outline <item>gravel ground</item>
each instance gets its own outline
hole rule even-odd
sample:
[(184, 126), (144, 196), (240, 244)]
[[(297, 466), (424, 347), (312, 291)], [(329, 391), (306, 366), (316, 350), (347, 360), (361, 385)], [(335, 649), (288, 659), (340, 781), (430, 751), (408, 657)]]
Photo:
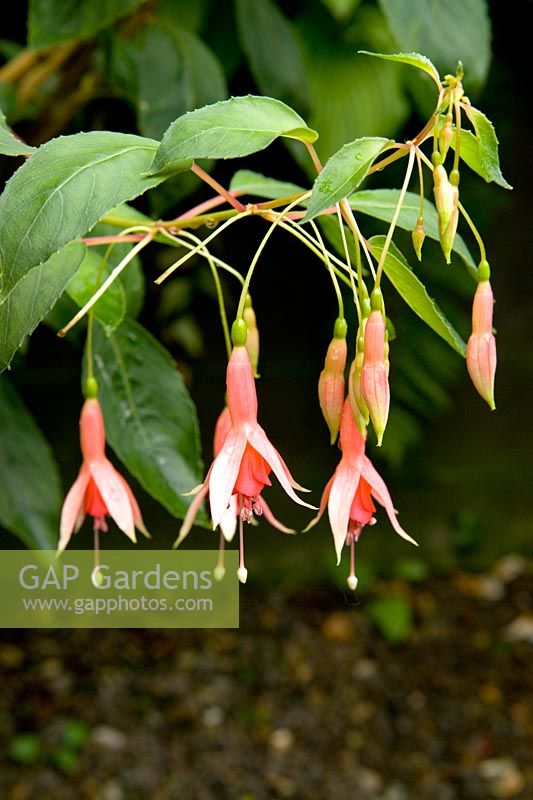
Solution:
[[(185, 631), (5, 631), (0, 646), (0, 799), (15, 800), (237, 800), (353, 798), (357, 800), (457, 800), (499, 798), (533, 798), (533, 600), (533, 576), (525, 563), (508, 557), (489, 575), (449, 574), (414, 585), (396, 581), (376, 585), (372, 593), (355, 600), (331, 586), (261, 595), (250, 584), (241, 591), (241, 626), (239, 630)], [(402, 597), (413, 611), (412, 631), (405, 640), (394, 644), (384, 639), (367, 613), (374, 597)]]

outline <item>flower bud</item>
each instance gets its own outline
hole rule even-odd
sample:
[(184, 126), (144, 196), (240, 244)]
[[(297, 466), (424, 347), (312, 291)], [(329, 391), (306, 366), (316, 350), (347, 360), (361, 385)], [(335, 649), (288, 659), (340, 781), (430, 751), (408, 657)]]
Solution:
[(423, 243), (425, 239), (425, 234), (423, 217), (419, 216), (416, 226), (412, 233), (412, 237), (413, 247), (417, 256), (418, 260), (421, 261), (422, 255), (422, 249)]
[(334, 336), (328, 348), (325, 361), (324, 368), (320, 374), (318, 387), (319, 401), (322, 413), (330, 431), (331, 439), (331, 445), (335, 443), (339, 429), (344, 399), (344, 392), (345, 384), (344, 375), (347, 353), (346, 335), (347, 327), (345, 320), (338, 318), (335, 324)]
[(494, 393), (494, 383), (497, 359), (495, 338), (492, 332), (492, 320), (494, 299), (489, 279), (482, 281), (478, 284), (474, 298), (472, 316), (472, 333), (468, 340), (467, 353), (467, 368), (473, 383), (478, 392), (489, 405), (491, 410), (495, 410)]
[(450, 180), (442, 163), (434, 166), (434, 194), (438, 215), (439, 238), (446, 262), (450, 264), (450, 258), (456, 233), (459, 215), (458, 205), (459, 199), (458, 178), (459, 178), (457, 170), (453, 170)]
[(256, 321), (256, 316), (252, 305), (252, 301), (250, 295), (247, 296), (243, 313), (243, 318), (247, 327), (247, 333), (246, 346), (254, 372), (255, 378), (259, 377), (258, 372), (259, 348), (260, 350), (259, 333)]
[(361, 379), (364, 357), (364, 327), (359, 328), (356, 347), (356, 355), (350, 368), (348, 386), (348, 395), (353, 418), (362, 436), (366, 439), (366, 431), (369, 421), (369, 411), (362, 394), (361, 387)]
[(453, 117), (451, 113), (447, 113), (445, 120), (439, 136), (439, 148), (443, 161), (444, 161), (453, 140)]
[(364, 339), (364, 358), (361, 379), (361, 390), (363, 398), (369, 410), (369, 414), (378, 440), (378, 447), (382, 442), (383, 434), (386, 426), (389, 412), (390, 396), (388, 377), (388, 366), (385, 360), (385, 322), (382, 312), (378, 310), (373, 310), (366, 324)]

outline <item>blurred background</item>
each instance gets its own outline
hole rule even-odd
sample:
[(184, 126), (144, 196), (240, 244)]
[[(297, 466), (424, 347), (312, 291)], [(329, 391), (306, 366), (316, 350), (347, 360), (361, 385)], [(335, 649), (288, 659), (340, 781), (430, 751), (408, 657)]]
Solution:
[[(159, 138), (170, 122), (186, 110), (232, 95), (263, 93), (284, 99), (321, 132), (317, 150), (324, 161), (348, 140), (367, 134), (410, 138), (433, 108), (426, 84), (409, 68), (354, 55), (359, 48), (388, 52), (419, 50), (435, 60), (443, 75), (464, 60), (466, 94), (496, 125), (503, 173), (515, 191), (488, 185), (464, 167), (460, 190), (485, 239), (492, 269), (498, 349), (497, 412), (491, 413), (475, 392), (460, 360), (388, 290), (388, 309), (398, 336), (391, 344), (392, 413), (383, 448), (370, 454), (388, 483), (403, 525), (420, 544), (418, 551), (397, 538), (381, 513), (358, 544), (358, 594), (344, 592), (347, 566), (336, 567), (328, 524), (289, 538), (263, 525), (247, 533), (248, 584), (242, 589), (240, 631), (4, 632), (0, 646), (1, 798), (157, 798), (319, 798), (344, 794), (369, 799), (533, 797), (530, 755), (533, 745), (530, 665), (533, 630), (531, 563), (533, 516), (528, 501), (531, 490), (531, 189), (528, 0), (513, 3), (328, 0), (293, 1), (165, 0), (127, 3), (101, 27), (110, 4), (101, 3), (96, 23), (82, 3), (87, 35), (73, 40), (68, 7), (36, 0), (29, 8), (29, 45), (51, 48), (39, 72), (29, 58), (27, 72), (10, 69), (27, 50), (27, 7), (19, 3), (1, 33), (0, 102), (10, 124), (34, 146), (62, 133), (105, 128)], [(328, 277), (295, 241), (279, 232), (260, 261), (252, 289), (261, 336), (260, 420), (299, 480), (318, 496), (338, 460), (318, 408), (316, 384), (337, 312)], [(147, 296), (139, 320), (166, 345), (181, 369), (198, 410), (205, 463), (211, 459), (213, 425), (224, 401), (225, 353), (209, 271), (199, 261), (159, 290), (152, 281), (170, 259), (164, 248), (154, 248), (143, 262)], [(53, 446), (66, 488), (79, 469), (78, 425), (81, 338), (56, 339), (58, 310), (17, 357), (9, 377)], [(426, 241), (423, 278), (463, 336), (468, 336), (473, 286), (459, 259), (447, 268), (438, 247)], [(211, 195), (189, 176), (172, 179), (136, 204), (141, 211), (169, 219)], [(313, 177), (299, 150), (278, 143), (247, 160), (246, 168), (305, 186)], [(264, 230), (252, 219), (220, 236), (213, 252), (245, 270)], [(143, 546), (166, 549), (177, 536), (178, 523), (132, 481), (153, 539)], [(282, 520), (300, 530), (309, 520), (273, 486), (268, 502)], [(217, 536), (198, 528), (186, 546), (215, 549)], [(218, 181), (228, 184), (240, 163), (220, 162), (211, 166)], [(402, 167), (372, 179), (372, 188), (400, 184)], [(380, 223), (361, 217), (365, 235), (381, 231)], [(78, 534), (75, 547), (92, 547), (90, 530)], [(238, 301), (236, 286), (225, 285), (229, 309)], [(9, 524), (2, 547), (20, 546)], [(14, 165), (3, 158), (0, 168), (7, 179)], [(409, 254), (408, 234), (399, 245)]]

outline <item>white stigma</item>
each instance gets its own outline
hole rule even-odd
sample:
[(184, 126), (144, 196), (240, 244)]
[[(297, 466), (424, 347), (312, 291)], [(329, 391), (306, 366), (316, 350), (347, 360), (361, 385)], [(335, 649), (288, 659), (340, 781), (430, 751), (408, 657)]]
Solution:
[(242, 584), (246, 583), (248, 574), (248, 570), (243, 566), (239, 568), (237, 572), (239, 580)]
[(350, 575), (347, 580), (348, 587), (353, 591), (355, 591), (357, 587), (358, 583), (358, 578), (354, 575)]
[(217, 564), (215, 568), (214, 569), (214, 576), (215, 580), (220, 581), (223, 579), (226, 571), (224, 565), (222, 564)]

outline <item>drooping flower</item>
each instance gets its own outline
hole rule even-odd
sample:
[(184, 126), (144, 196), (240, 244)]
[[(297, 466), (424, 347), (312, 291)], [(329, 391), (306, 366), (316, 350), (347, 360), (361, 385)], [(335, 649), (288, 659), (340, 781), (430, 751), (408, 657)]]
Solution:
[(342, 456), (334, 474), (324, 489), (318, 514), (308, 526), (306, 531), (318, 522), (327, 508), (337, 557), (337, 563), (340, 563), (342, 549), (345, 544), (351, 547), (351, 567), (348, 584), (354, 590), (357, 584), (354, 569), (354, 546), (365, 526), (374, 524), (375, 500), (384, 507), (393, 528), (400, 536), (413, 544), (417, 544), (401, 527), (387, 486), (365, 453), (365, 442), (353, 419), (349, 399), (344, 404), (340, 429), (340, 443)]
[(268, 475), (273, 472), (288, 495), (298, 504), (313, 508), (296, 495), (294, 490), (307, 491), (294, 481), (284, 461), (257, 421), (257, 398), (252, 365), (244, 343), (239, 342), (232, 351), (227, 370), (227, 402), (231, 425), (225, 436), (220, 450), (216, 456), (185, 517), (175, 546), (179, 545), (189, 533), (197, 513), (204, 499), (208, 494), (213, 528), (219, 525), (236, 499), (240, 537), (240, 547), (241, 555), (239, 577), (242, 582), (246, 582), (247, 572), (244, 563), (242, 522), (251, 522), (254, 516), (264, 516), (275, 527), (285, 532), (292, 532), (275, 518), (261, 494), (264, 486), (272, 485)]
[(69, 543), (72, 533), (78, 531), (87, 515), (92, 517), (95, 532), (107, 531), (106, 515), (111, 517), (118, 527), (135, 543), (135, 527), (146, 536), (150, 536), (144, 525), (138, 504), (127, 482), (117, 471), (105, 455), (105, 432), (103, 416), (99, 402), (96, 398), (89, 398), (83, 404), (80, 419), (80, 439), (83, 462), (77, 478), (66, 496), (61, 513), (59, 551), (63, 551)]
[[(472, 314), (472, 333), (468, 340), (467, 353), (467, 368), (473, 383), (478, 392), (489, 405), (491, 410), (495, 410), (494, 391), (494, 383), (497, 359), (495, 338), (492, 332), (492, 323), (494, 299), (489, 279), (490, 273), (487, 262), (481, 262), (480, 267), (480, 278), (474, 298)], [(486, 274), (487, 278), (483, 279)]]
[(344, 397), (345, 384), (344, 373), (347, 355), (347, 346), (346, 341), (347, 325), (344, 319), (338, 318), (335, 323), (334, 334), (327, 351), (324, 367), (319, 378), (318, 391), (321, 410), (330, 432), (331, 444), (335, 443), (338, 434)]
[(369, 412), (372, 423), (378, 439), (378, 447), (382, 442), (383, 434), (387, 423), (390, 403), (390, 393), (388, 375), (388, 361), (386, 357), (386, 327), (382, 311), (375, 309), (371, 313), (366, 323), (364, 335), (364, 358), (360, 384), (362, 396)]

